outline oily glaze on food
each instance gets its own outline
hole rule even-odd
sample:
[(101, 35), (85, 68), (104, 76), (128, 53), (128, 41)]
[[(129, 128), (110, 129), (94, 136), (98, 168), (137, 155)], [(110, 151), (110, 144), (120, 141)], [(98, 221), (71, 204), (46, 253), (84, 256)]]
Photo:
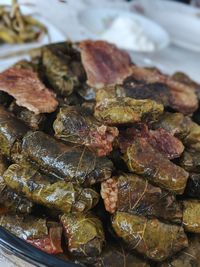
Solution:
[(78, 43), (63, 42), (42, 47), (32, 57), (31, 62), (21, 61), (0, 75), (0, 225), (25, 241), (50, 254), (57, 254), (71, 261), (90, 267), (184, 267), (199, 267), (200, 226), (200, 127), (197, 120), (198, 116), (199, 85), (183, 74), (168, 76), (154, 68), (148, 69), (135, 66), (127, 53), (106, 42), (88, 40)]

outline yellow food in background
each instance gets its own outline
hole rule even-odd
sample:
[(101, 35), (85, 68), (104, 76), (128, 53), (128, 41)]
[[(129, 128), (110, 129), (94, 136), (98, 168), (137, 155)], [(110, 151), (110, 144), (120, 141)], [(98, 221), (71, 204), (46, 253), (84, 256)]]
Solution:
[(7, 6), (0, 6), (0, 43), (7, 43), (12, 44), (21, 43), (32, 42), (38, 40), (43, 34), (47, 32), (47, 30), (45, 26), (41, 23), (32, 17), (30, 16), (23, 16), (21, 12), (20, 8), (17, 2), (17, 0), (13, 0), (12, 2), (12, 6), (10, 10)]

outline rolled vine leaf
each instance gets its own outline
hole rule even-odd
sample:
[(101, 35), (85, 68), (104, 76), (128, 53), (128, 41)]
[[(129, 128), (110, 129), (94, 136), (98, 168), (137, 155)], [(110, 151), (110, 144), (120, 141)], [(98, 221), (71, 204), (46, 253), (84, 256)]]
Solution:
[(90, 188), (83, 188), (78, 185), (53, 178), (48, 177), (40, 173), (37, 168), (35, 168), (29, 164), (26, 163), (22, 164), (16, 164), (10, 165), (8, 169), (5, 172), (3, 176), (5, 183), (13, 190), (19, 194), (24, 196), (30, 200), (36, 203), (63, 213), (75, 212), (81, 212), (86, 211), (94, 207), (97, 203), (99, 199), (99, 196), (97, 192)]
[(68, 246), (68, 250), (74, 255), (78, 257), (83, 257), (90, 256), (95, 257), (100, 255), (102, 251), (103, 246), (105, 242), (105, 238), (103, 229), (101, 221), (96, 217), (90, 213), (75, 213), (71, 214), (65, 214), (61, 217), (61, 221), (63, 225), (66, 238)]
[(136, 250), (138, 252), (155, 261), (162, 261), (166, 259), (184, 248), (188, 247), (188, 242), (187, 237), (182, 227), (176, 225), (163, 223), (156, 219), (148, 219), (144, 217), (130, 214), (123, 212), (117, 212), (114, 216), (112, 221), (112, 225), (116, 233), (123, 241), (129, 245), (130, 249)]
[(182, 168), (172, 162), (157, 151), (149, 144), (145, 138), (137, 138), (127, 149), (125, 154), (123, 158), (127, 164), (130, 171), (140, 175), (145, 176), (148, 180), (154, 184), (172, 192), (176, 194), (181, 194), (184, 192), (189, 174)]
[(98, 158), (96, 156), (93, 152), (89, 151), (86, 147), (79, 147), (71, 145), (66, 145), (62, 143), (50, 136), (40, 131), (34, 132), (28, 132), (26, 136), (24, 136), (22, 146), (22, 150), (24, 157), (28, 159), (44, 171), (47, 175), (51, 174), (63, 180), (81, 184), (93, 184), (99, 182), (99, 181), (108, 179), (111, 175), (113, 167), (112, 163), (109, 159), (104, 157)]
[(148, 180), (135, 174), (124, 173), (118, 176), (114, 177), (107, 180), (101, 184), (101, 195), (104, 201), (105, 208), (108, 212), (113, 213), (117, 211), (121, 211), (126, 212), (133, 214), (146, 216), (151, 218), (152, 217), (162, 218), (163, 219), (169, 221), (181, 223), (182, 219), (182, 209), (181, 204), (176, 201), (175, 195), (158, 187), (154, 186), (148, 182)]

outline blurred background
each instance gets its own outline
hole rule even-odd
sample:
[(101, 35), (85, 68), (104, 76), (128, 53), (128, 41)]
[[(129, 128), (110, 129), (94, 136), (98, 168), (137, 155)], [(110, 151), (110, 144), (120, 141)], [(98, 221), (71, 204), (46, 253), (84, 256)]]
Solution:
[[(44, 44), (69, 40), (76, 42), (85, 39), (91, 39), (95, 40), (99, 39), (108, 41), (128, 51), (132, 58), (133, 62), (141, 66), (152, 66), (157, 67), (163, 72), (169, 74), (179, 71), (185, 72), (195, 81), (200, 82), (200, 0), (185, 1), (155, 0), (129, 0), (131, 1), (119, 0), (20, 0), (16, 1), (6, 0), (0, 0), (0, 71), (4, 70), (19, 60), (25, 58), (29, 58), (29, 52), (38, 47)], [(0, 248), (0, 267), (5, 267), (16, 266), (16, 259), (13, 254), (5, 256), (13, 261), (13, 265), (6, 260)], [(34, 20), (26, 21), (26, 29), (21, 20), (21, 14), (31, 16)], [(16, 17), (16, 25), (9, 22), (11, 17)], [(20, 10), (15, 6), (19, 4)], [(25, 267), (29, 266), (25, 263)]]
[[(103, 0), (99, 1), (93, 0), (50, 0), (46, 1), (40, 0), (18, 0), (23, 12), (36, 16), (38, 20), (46, 25), (50, 34), (50, 40), (44, 39), (36, 44), (16, 45), (18, 46), (2, 45), (0, 51), (0, 70), (4, 69), (12, 63), (18, 60), (19, 56), (11, 55), (13, 51), (29, 48), (49, 42), (54, 42), (68, 39), (74, 41), (78, 41), (84, 39), (103, 39), (112, 42), (121, 47), (129, 51), (134, 62), (140, 65), (149, 66), (155, 66), (159, 68), (164, 72), (169, 73), (179, 70), (187, 73), (195, 80), (200, 82), (200, 70), (199, 66), (200, 56), (200, 0), (184, 1), (150, 0), (134, 0), (130, 1), (120, 0)], [(11, 0), (0, 0), (0, 4), (11, 4)]]

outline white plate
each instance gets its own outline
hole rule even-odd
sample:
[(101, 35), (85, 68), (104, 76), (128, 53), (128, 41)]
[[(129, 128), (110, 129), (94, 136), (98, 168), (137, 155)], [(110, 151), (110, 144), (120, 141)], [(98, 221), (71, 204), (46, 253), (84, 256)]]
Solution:
[(153, 21), (138, 14), (134, 14), (131, 12), (118, 9), (102, 8), (88, 8), (82, 11), (78, 14), (78, 18), (81, 25), (85, 27), (87, 31), (88, 38), (95, 39), (95, 40), (100, 38), (101, 34), (105, 31), (108, 26), (109, 22), (110, 22), (117, 17), (122, 16), (130, 17), (138, 21), (141, 26), (144, 30), (148, 38), (153, 41), (156, 45), (156, 49), (159, 50), (165, 48), (169, 43), (169, 37), (167, 33), (163, 28)]
[(184, 48), (199, 52), (200, 52), (200, 9), (184, 4), (171, 1), (156, 0), (152, 1), (146, 0), (137, 0), (133, 2), (132, 6), (136, 8), (136, 10), (143, 11), (143, 14), (148, 17), (153, 19), (160, 24), (167, 30), (170, 35), (171, 41), (175, 44)]
[(14, 57), (6, 59), (1, 59), (2, 56), (8, 55), (16, 52), (30, 49), (39, 47), (43, 45), (47, 44), (51, 42), (60, 42), (66, 40), (66, 37), (53, 25), (47, 20), (43, 17), (39, 15), (33, 13), (30, 8), (23, 6), (21, 8), (23, 14), (27, 15), (31, 15), (35, 18), (40, 22), (44, 24), (48, 30), (48, 35), (46, 34), (41, 37), (37, 42), (28, 43), (24, 44), (15, 44), (17, 45), (4, 44), (0, 45), (0, 71), (1, 71), (7, 68), (19, 60), (26, 57), (25, 55), (19, 56)]

